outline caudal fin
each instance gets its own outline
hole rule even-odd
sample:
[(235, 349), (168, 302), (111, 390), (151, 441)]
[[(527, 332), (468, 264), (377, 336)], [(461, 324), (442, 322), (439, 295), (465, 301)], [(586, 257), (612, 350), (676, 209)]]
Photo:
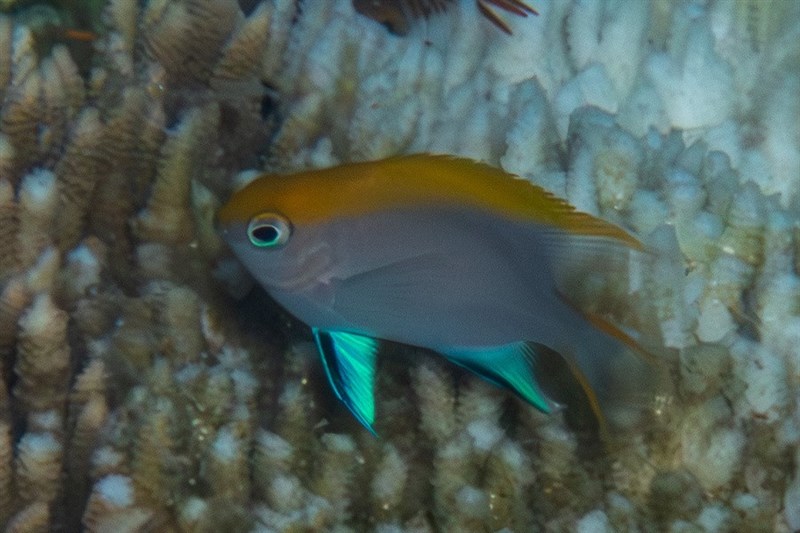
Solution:
[(659, 409), (672, 398), (673, 391), (668, 357), (655, 354), (641, 346), (634, 338), (598, 315), (577, 311), (587, 323), (583, 333), (574, 343), (571, 351), (562, 354), (567, 362), (573, 375), (583, 392), (592, 411), (597, 418), (601, 435), (610, 443), (620, 431), (631, 430), (652, 426), (659, 414)]

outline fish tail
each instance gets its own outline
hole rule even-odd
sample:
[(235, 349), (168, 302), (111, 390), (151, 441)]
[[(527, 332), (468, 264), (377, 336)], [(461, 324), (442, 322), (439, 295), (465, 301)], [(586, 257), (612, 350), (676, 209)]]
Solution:
[[(570, 348), (559, 352), (564, 361), (574, 382), (572, 389), (568, 387), (560, 395), (557, 390), (551, 394), (555, 400), (566, 404), (569, 411), (577, 403), (581, 409), (590, 411), (602, 439), (609, 445), (615, 440), (612, 436), (652, 426), (660, 407), (669, 402), (673, 393), (667, 358), (646, 349), (634, 338), (600, 316), (584, 312), (570, 306), (576, 313), (574, 320), (583, 324), (576, 328), (570, 340)], [(579, 389), (577, 394), (572, 394), (575, 384)], [(574, 396), (582, 397), (582, 401), (574, 401)], [(586, 321), (592, 326), (586, 328)]]
[(572, 374), (583, 393), (589, 408), (597, 421), (599, 432), (606, 442), (612, 442), (611, 436), (619, 431), (637, 429), (651, 425), (658, 408), (673, 394), (667, 361), (645, 349), (634, 339), (617, 327), (598, 316), (580, 313), (594, 328), (583, 328), (583, 333), (573, 345), (572, 350), (562, 353)]

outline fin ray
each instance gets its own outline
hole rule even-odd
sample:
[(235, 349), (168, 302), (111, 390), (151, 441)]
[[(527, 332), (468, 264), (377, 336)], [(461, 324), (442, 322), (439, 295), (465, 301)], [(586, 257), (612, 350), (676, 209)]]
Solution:
[(527, 342), (517, 342), (501, 346), (482, 348), (462, 348), (443, 350), (442, 352), (450, 361), (471, 371), (489, 382), (509, 388), (526, 401), (544, 413), (551, 413), (559, 406), (544, 394), (539, 386), (534, 375), (536, 354), (535, 348)]
[(569, 306), (586, 320), (591, 326), (612, 338), (618, 341), (647, 363), (651, 365), (658, 365), (662, 363), (660, 359), (641, 345), (637, 340), (620, 328), (599, 314), (581, 309), (577, 306), (565, 295), (557, 291), (558, 296)]
[(374, 382), (376, 356), (379, 342), (371, 337), (346, 332), (321, 330), (317, 328), (311, 328), (320, 354), (327, 377), (337, 397), (344, 403), (359, 422), (376, 436), (373, 426), (375, 417)]

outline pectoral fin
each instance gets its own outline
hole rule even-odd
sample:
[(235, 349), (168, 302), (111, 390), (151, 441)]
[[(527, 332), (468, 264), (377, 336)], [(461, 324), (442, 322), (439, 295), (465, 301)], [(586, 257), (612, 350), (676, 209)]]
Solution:
[(559, 405), (546, 397), (539, 386), (534, 375), (536, 355), (535, 348), (526, 342), (518, 342), (500, 346), (485, 348), (469, 348), (449, 349), (441, 352), (451, 361), (467, 369), (494, 384), (511, 389), (523, 399), (543, 412), (550, 413)]
[(376, 436), (373, 426), (375, 417), (374, 386), (375, 365), (378, 341), (370, 337), (346, 332), (320, 330), (316, 328), (311, 328), (329, 381), (336, 395), (348, 408), (360, 423)]

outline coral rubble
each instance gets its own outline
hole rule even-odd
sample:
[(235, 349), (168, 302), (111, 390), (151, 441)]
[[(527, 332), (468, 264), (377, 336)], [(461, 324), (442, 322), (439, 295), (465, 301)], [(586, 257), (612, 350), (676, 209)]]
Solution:
[[(510, 37), (483, 23), (475, 2), (463, 2), (410, 27), (402, 38), (355, 12), (351, 1), (109, 0), (87, 69), (63, 44), (44, 49), (23, 17), (0, 14), (0, 526), (9, 531), (464, 531), (791, 531), (800, 529), (800, 244), (800, 4), (793, 2), (537, 2), (538, 17), (509, 17)], [(376, 440), (351, 420), (330, 393), (305, 330), (256, 291), (227, 254), (212, 228), (214, 211), (235, 186), (260, 170), (292, 170), (422, 151), (455, 153), (489, 162), (538, 183), (584, 210), (630, 228), (648, 245), (652, 257), (622, 279), (586, 277), (580, 288), (582, 300), (640, 335), (673, 370), (675, 393), (648, 398), (649, 423), (634, 426), (608, 449), (566, 411), (547, 417), (492, 387), (410, 348), (389, 346), (378, 371)]]

